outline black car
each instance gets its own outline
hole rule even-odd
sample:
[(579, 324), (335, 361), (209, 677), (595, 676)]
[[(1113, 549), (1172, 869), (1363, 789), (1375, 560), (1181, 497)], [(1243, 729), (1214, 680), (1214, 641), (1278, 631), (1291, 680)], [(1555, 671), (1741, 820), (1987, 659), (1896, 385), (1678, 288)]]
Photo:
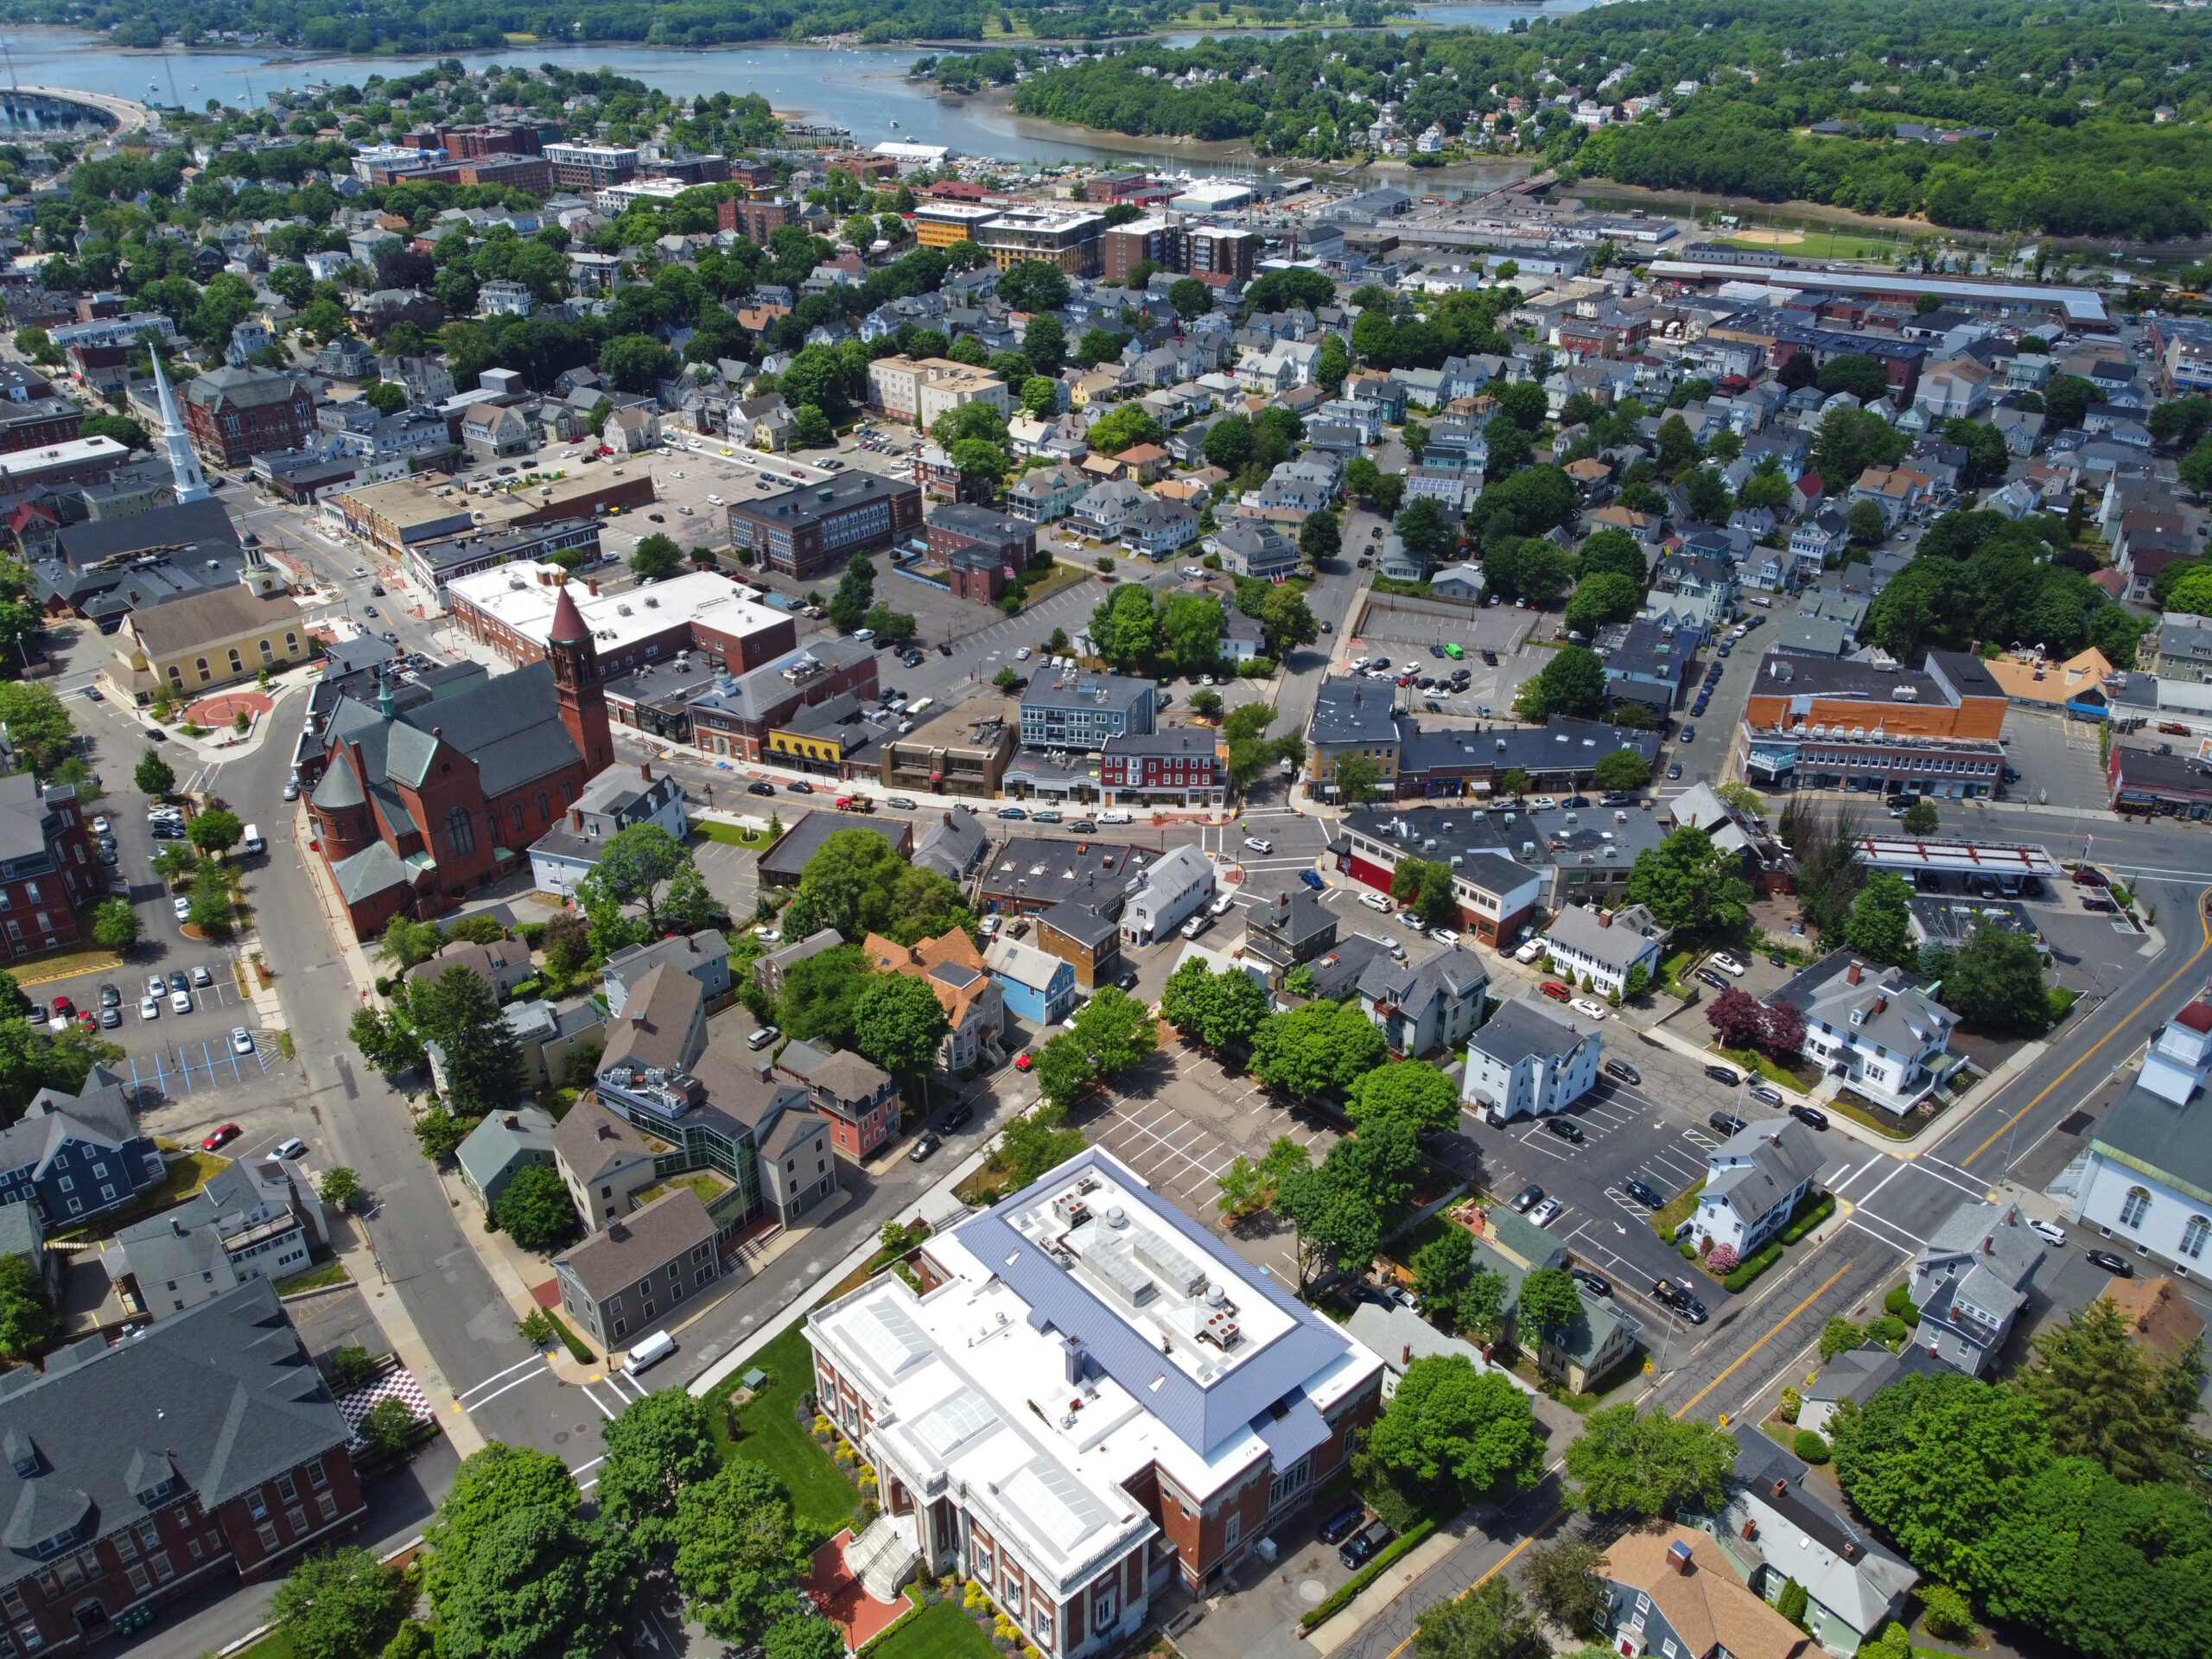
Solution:
[(1607, 1075), (1631, 1084), (1640, 1084), (1640, 1075), (1634, 1067), (1623, 1061), (1609, 1060), (1605, 1063), (1603, 1069)]
[(1592, 1294), (1601, 1297), (1610, 1297), (1611, 1291), (1611, 1281), (1597, 1273), (1578, 1267), (1568, 1268), (1572, 1277)]
[(1543, 1189), (1538, 1185), (1532, 1183), (1522, 1189), (1511, 1200), (1511, 1206), (1516, 1211), (1524, 1214), (1544, 1198)]
[(2082, 899), (2082, 907), (2088, 911), (2104, 912), (2115, 912), (2117, 907), (2113, 900), (2101, 897), (2086, 896)]
[(1319, 1541), (1325, 1544), (1339, 1544), (1365, 1521), (1366, 1512), (1363, 1506), (1355, 1503), (1332, 1516), (1322, 1526), (1317, 1534)]
[(1116, 982), (1124, 992), (1134, 991), (1139, 981), (1139, 975), (1135, 969), (1126, 969), (1117, 976)]
[(1564, 808), (1570, 810), (1586, 810), (1591, 804), (1587, 798), (1577, 794), (1567, 797), (1562, 804)]
[(1792, 966), (1788, 958), (1778, 953), (1770, 952), (1767, 958), (1771, 964), (1778, 968), (1787, 969)]
[[(1693, 976), (1713, 988), (1724, 991), (1732, 988), (1731, 981), (1715, 970), (1707, 968), (1700, 968), (1695, 970)], [(1707, 1067), (1708, 1074), (1713, 1073), (1714, 1068)]]
[(950, 643), (942, 643), (937, 647), (941, 655), (948, 658), (953, 655), (953, 649)]
[(1545, 1127), (1548, 1131), (1556, 1136), (1573, 1143), (1581, 1144), (1586, 1137), (1581, 1127), (1572, 1120), (1560, 1116), (1551, 1116), (1545, 1118)]
[(2088, 1261), (2093, 1265), (2116, 1277), (2131, 1278), (2134, 1275), (2132, 1264), (2123, 1258), (2111, 1252), (2100, 1249), (2089, 1249), (2086, 1254)]
[(1666, 1201), (1656, 1191), (1640, 1179), (1630, 1178), (1620, 1182), (1620, 1190), (1625, 1194), (1647, 1207), (1656, 1211), (1663, 1207)]
[(165, 741), (166, 733), (160, 728), (149, 727), (144, 730), (144, 735), (148, 741), (157, 742)]
[(913, 1146), (908, 1155), (911, 1161), (919, 1163), (925, 1161), (936, 1151), (941, 1147), (942, 1142), (938, 1135), (934, 1133), (925, 1131), (917, 1138)]
[(1341, 1564), (1348, 1569), (1357, 1569), (1389, 1543), (1396, 1535), (1385, 1522), (1376, 1519), (1350, 1538), (1339, 1548), (1338, 1555)]
[(1426, 711), (1433, 713), (1440, 713), (1443, 712), (1441, 705), (1433, 698), (1424, 700), (1423, 707)]
[(1723, 1135), (1733, 1135), (1747, 1127), (1745, 1121), (1730, 1113), (1717, 1110), (1708, 1116), (1708, 1126)]
[(761, 797), (772, 797), (776, 792), (773, 785), (765, 782), (755, 782), (747, 785), (747, 792), (751, 795)]
[(787, 785), (790, 791), (796, 794), (809, 795), (814, 792), (812, 785), (802, 780), (793, 782)]
[(950, 1133), (963, 1126), (973, 1119), (974, 1110), (971, 1103), (964, 1102), (957, 1104), (946, 1112), (940, 1121), (940, 1128), (944, 1132)]
[(1097, 833), (1098, 826), (1096, 822), (1085, 818), (1071, 823), (1067, 827), (1071, 833), (1088, 835)]
[(1828, 1127), (1828, 1120), (1826, 1115), (1815, 1108), (1802, 1103), (1789, 1108), (1789, 1116), (1817, 1130), (1826, 1130)]

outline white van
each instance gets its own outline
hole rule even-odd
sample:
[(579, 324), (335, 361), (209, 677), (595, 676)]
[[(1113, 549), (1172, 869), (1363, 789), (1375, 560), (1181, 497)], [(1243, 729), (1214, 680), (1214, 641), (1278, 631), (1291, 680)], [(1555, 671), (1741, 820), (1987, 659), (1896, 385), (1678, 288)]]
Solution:
[(664, 1331), (656, 1331), (630, 1350), (621, 1368), (624, 1375), (632, 1378), (676, 1351), (677, 1344)]
[(242, 851), (248, 855), (262, 855), (265, 850), (265, 842), (257, 824), (249, 823), (245, 826), (242, 845)]

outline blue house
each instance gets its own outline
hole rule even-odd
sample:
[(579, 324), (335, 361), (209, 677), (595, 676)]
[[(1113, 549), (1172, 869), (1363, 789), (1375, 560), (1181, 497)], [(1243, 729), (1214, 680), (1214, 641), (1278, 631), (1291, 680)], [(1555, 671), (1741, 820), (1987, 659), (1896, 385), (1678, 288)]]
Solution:
[(990, 944), (983, 953), (988, 968), (1001, 988), (1005, 1007), (1030, 1025), (1040, 1028), (1063, 1020), (1075, 1003), (1077, 988), (1074, 970), (1069, 963), (1033, 946), (1000, 938)]
[(154, 1141), (137, 1130), (122, 1080), (97, 1064), (90, 1070), (83, 1094), (74, 1096), (51, 1088), (44, 1089), (29, 1103), (22, 1118), (0, 1134), (0, 1205), (35, 1201), (44, 1225), (51, 1230), (71, 1226), (102, 1211), (127, 1204), (165, 1178), (164, 1161)]

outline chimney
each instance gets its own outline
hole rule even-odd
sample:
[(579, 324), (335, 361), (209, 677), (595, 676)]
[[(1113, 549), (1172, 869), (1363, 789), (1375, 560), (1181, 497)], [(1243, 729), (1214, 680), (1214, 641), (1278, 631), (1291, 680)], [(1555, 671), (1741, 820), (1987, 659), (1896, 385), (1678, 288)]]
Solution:
[(1865, 1554), (1865, 1545), (1856, 1539), (1846, 1541), (1840, 1552), (1847, 1562), (1855, 1564)]
[(1610, 928), (1613, 921), (1613, 912), (1609, 909), (1600, 911), (1599, 918), (1601, 928)]
[(1757, 1532), (1757, 1522), (1753, 1520), (1747, 1520), (1742, 1524), (1741, 1535), (1747, 1541), (1754, 1539)]
[(639, 773), (641, 781), (649, 783), (652, 780), (649, 762), (639, 762)]
[(1849, 967), (1847, 973), (1847, 982), (1854, 987), (1861, 982), (1861, 965), (1854, 961)]
[(944, 827), (949, 828), (952, 826), (952, 819), (950, 812), (947, 810), (942, 816)]
[(511, 1130), (519, 1130), (520, 1127), (518, 1116), (512, 1114), (504, 1118), (504, 1127)]
[(1986, 1235), (1983, 1242), (1982, 1248), (1984, 1255), (1993, 1255), (1993, 1236)]
[(572, 806), (569, 810), (569, 826), (573, 833), (581, 834), (582, 830), (581, 807)]
[(1402, 1367), (1409, 1365), (1412, 1356), (1409, 1344), (1402, 1344)]
[(1788, 1495), (1789, 1484), (1785, 1478), (1777, 1478), (1772, 1483), (1771, 1496), (1778, 1500)]
[(1885, 994), (1878, 995), (1873, 1001), (1871, 1011), (1871, 1014), (1878, 1014), (1885, 1009), (1887, 1000)]
[(685, 942), (690, 954), (698, 954), (698, 948), (695, 936), (687, 935)]
[(596, 579), (588, 577), (586, 583), (588, 596), (595, 600), (599, 595), (599, 586)]
[(1679, 1575), (1687, 1577), (1691, 1571), (1693, 1561), (1692, 1546), (1685, 1540), (1678, 1540), (1669, 1548), (1667, 1554), (1669, 1563)]
[(629, 1016), (630, 1021), (633, 1029), (642, 1030), (646, 1028), (647, 1023), (646, 1016), (643, 1011), (632, 1013)]

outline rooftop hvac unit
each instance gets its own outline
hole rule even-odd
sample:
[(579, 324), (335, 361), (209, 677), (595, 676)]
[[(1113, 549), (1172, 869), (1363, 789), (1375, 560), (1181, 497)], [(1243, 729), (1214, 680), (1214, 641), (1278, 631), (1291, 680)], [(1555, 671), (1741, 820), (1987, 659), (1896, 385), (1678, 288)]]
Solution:
[(1101, 1281), (1116, 1297), (1132, 1309), (1142, 1306), (1155, 1298), (1158, 1287), (1118, 1244), (1091, 1252), (1087, 1262)]
[(1171, 1287), (1186, 1295), (1196, 1296), (1204, 1292), (1207, 1281), (1205, 1268), (1157, 1235), (1146, 1234), (1139, 1236), (1132, 1248), (1135, 1257)]

